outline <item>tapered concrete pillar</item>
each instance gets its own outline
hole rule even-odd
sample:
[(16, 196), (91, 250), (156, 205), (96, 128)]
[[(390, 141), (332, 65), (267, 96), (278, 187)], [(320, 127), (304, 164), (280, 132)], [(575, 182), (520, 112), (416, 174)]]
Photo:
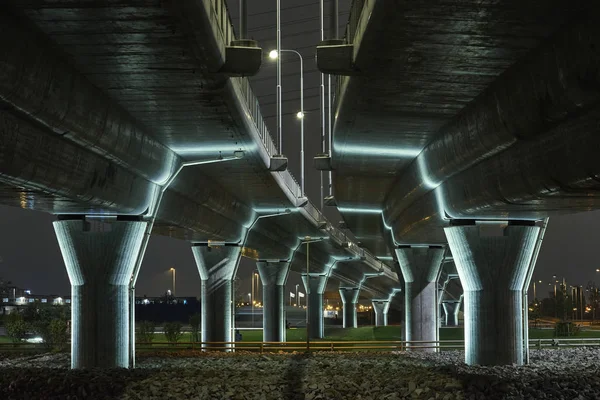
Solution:
[(522, 303), (523, 287), (540, 230), (537, 226), (510, 225), (491, 235), (486, 226), (469, 225), (467, 226), (452, 226), (444, 229), (455, 261), (464, 292), (465, 358), (467, 364), (498, 365), (523, 364), (523, 326)]
[(286, 342), (285, 285), (289, 271), (290, 263), (284, 262), (258, 262), (257, 265), (260, 277), (263, 284), (263, 341), (268, 342)]
[[(241, 246), (232, 246), (210, 247), (204, 245), (193, 245), (192, 249), (201, 279), (201, 342), (234, 342), (234, 304), (233, 281), (240, 260)], [(212, 346), (202, 345), (206, 348), (224, 346), (220, 344)], [(233, 345), (229, 344), (224, 347), (233, 347)]]
[[(438, 341), (438, 326), (437, 317), (438, 313), (437, 292), (437, 281), (445, 249), (441, 246), (421, 247), (412, 247), (409, 246), (395, 249), (405, 283), (405, 341)], [(426, 351), (435, 351), (434, 347), (429, 349), (418, 349)], [(413, 346), (423, 346), (421, 343)]]
[(458, 315), (460, 310), (461, 302), (460, 300), (446, 300), (442, 302), (442, 306), (444, 311), (444, 322), (445, 326), (449, 327), (453, 327), (458, 326)]
[(357, 328), (357, 313), (356, 308), (360, 290), (358, 287), (353, 288), (351, 287), (340, 287), (339, 290), (340, 295), (343, 305), (343, 328)]
[(120, 367), (125, 368), (129, 366), (129, 301), (128, 290), (136, 260), (139, 254), (147, 222), (136, 221), (120, 221), (114, 220), (107, 222), (80, 220), (60, 220), (53, 223), (55, 231), (71, 284), (71, 368), (111, 368)]
[(323, 304), (323, 296), (326, 286), (328, 278), (328, 275), (320, 274), (311, 274), (309, 275), (303, 274), (302, 279), (308, 299), (308, 306), (309, 338), (314, 339), (319, 339), (324, 337)]
[(387, 318), (390, 305), (390, 300), (372, 300), (372, 305), (375, 312), (375, 326), (387, 326), (388, 322)]

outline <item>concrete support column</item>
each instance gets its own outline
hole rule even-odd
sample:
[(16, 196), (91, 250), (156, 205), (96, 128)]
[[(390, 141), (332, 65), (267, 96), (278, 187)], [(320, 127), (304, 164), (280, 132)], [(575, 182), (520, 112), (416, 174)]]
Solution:
[(357, 313), (356, 308), (360, 290), (358, 287), (353, 288), (351, 287), (340, 287), (339, 290), (340, 295), (343, 305), (343, 328), (357, 328)]
[(147, 222), (137, 221), (122, 221), (112, 220), (108, 222), (80, 220), (60, 220), (53, 223), (56, 235), (67, 270), (71, 286), (72, 301), (71, 306), (71, 368), (113, 368), (118, 367), (127, 368), (129, 364), (129, 284), (141, 246)]
[(375, 326), (387, 326), (388, 322), (387, 318), (390, 305), (390, 300), (372, 300), (372, 305), (375, 312)]
[(323, 304), (323, 296), (326, 286), (328, 278), (328, 275), (322, 274), (303, 274), (302, 279), (307, 294), (308, 304), (309, 339), (320, 339), (324, 337)]
[(490, 231), (489, 225), (467, 225), (444, 228), (455, 262), (464, 292), (465, 358), (467, 364), (498, 365), (523, 364), (523, 312), (522, 308), (523, 288), (540, 230), (538, 226), (510, 225), (499, 226), (495, 231)]
[[(445, 249), (441, 246), (421, 247), (412, 247), (408, 246), (395, 249), (405, 283), (405, 341), (438, 341), (438, 325), (437, 316), (438, 312), (437, 291), (437, 281)], [(420, 349), (426, 351), (436, 351), (432, 349)], [(418, 343), (413, 346), (420, 346)]]
[(446, 300), (442, 302), (442, 306), (444, 311), (444, 320), (445, 326), (452, 327), (458, 326), (458, 315), (460, 310), (461, 300)]
[[(191, 246), (201, 279), (201, 342), (234, 342), (234, 304), (233, 281), (240, 260), (241, 246), (230, 246), (210, 247), (200, 244)], [(211, 345), (202, 345), (207, 349)], [(233, 345), (226, 345), (226, 347), (233, 347)], [(217, 348), (224, 345), (216, 345)]]
[(268, 342), (286, 342), (285, 286), (290, 266), (289, 262), (258, 262), (257, 265), (260, 278), (263, 284), (263, 341)]

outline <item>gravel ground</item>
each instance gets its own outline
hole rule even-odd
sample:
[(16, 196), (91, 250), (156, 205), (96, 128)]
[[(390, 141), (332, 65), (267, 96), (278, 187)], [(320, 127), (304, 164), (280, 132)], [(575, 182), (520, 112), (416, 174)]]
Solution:
[(185, 356), (168, 353), (138, 358), (138, 367), (134, 370), (107, 370), (69, 371), (69, 355), (55, 354), (0, 359), (0, 399), (245, 399), (374, 399), (530, 399), (600, 399), (600, 350), (589, 348), (554, 350), (532, 350), (532, 364), (521, 367), (470, 367), (463, 363), (464, 352), (452, 351), (437, 353), (340, 353), (290, 354), (196, 353)]

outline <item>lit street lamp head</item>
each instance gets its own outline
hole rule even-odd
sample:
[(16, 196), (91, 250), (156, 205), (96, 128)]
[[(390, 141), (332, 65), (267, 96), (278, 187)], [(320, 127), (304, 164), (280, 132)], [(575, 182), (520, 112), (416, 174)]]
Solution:
[(304, 115), (302, 111), (299, 111), (296, 115), (297, 119), (303, 119)]
[(271, 50), (269, 53), (269, 58), (274, 60), (278, 58), (278, 51), (276, 50)]

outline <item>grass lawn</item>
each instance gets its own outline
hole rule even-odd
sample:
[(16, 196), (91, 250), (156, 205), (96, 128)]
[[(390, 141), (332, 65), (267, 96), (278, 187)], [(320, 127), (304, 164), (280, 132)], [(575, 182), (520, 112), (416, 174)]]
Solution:
[[(323, 341), (385, 341), (383, 340), (397, 341), (401, 340), (401, 333), (402, 326), (394, 326), (378, 327), (368, 326), (356, 328), (330, 328), (326, 329)], [(464, 329), (460, 327), (458, 328), (440, 328), (440, 340), (464, 340)], [(554, 329), (537, 329), (529, 328), (529, 335), (530, 339), (549, 339), (553, 338)], [(287, 329), (287, 341), (302, 341), (306, 340), (305, 329)], [(262, 340), (262, 330), (253, 330), (251, 331), (242, 331), (243, 341), (257, 342)], [(596, 330), (582, 330), (576, 338), (600, 338), (600, 331)]]
[[(391, 326), (379, 327), (367, 326), (356, 328), (327, 328), (325, 331), (325, 336), (321, 341), (400, 341), (402, 333), (401, 331), (402, 327), (397, 325)], [(457, 328), (440, 328), (440, 340), (464, 340), (464, 331), (462, 327)], [(260, 342), (263, 338), (263, 334), (262, 330), (241, 330), (242, 342)], [(291, 342), (306, 341), (306, 331), (302, 328), (287, 329), (287, 341)], [(530, 339), (549, 339), (553, 338), (553, 329), (534, 329), (530, 328), (529, 333)], [(576, 338), (600, 338), (600, 331), (596, 330), (582, 330)], [(165, 334), (155, 334), (154, 338), (154, 342), (166, 342)], [(180, 342), (187, 342), (191, 341), (191, 334), (185, 332)]]
[[(320, 340), (311, 340), (311, 342), (352, 341), (401, 341), (402, 327), (398, 325), (379, 327), (367, 326), (356, 328), (342, 328), (336, 327), (326, 328), (324, 338)], [(464, 340), (464, 329), (460, 327), (458, 328), (440, 328), (440, 340)], [(253, 343), (261, 342), (263, 338), (262, 330), (242, 330), (243, 342), (248, 346), (253, 346)], [(306, 339), (306, 331), (302, 328), (287, 329), (287, 342), (304, 342)], [(530, 328), (529, 333), (529, 339), (553, 339), (554, 329), (536, 329)], [(581, 330), (579, 335), (571, 338), (600, 338), (600, 330)], [(153, 342), (155, 343), (154, 347), (158, 347), (156, 343), (163, 342), (167, 342), (165, 335), (161, 333), (154, 334)], [(191, 342), (191, 333), (186, 332), (182, 336), (179, 343)], [(13, 342), (6, 336), (0, 336), (0, 345), (5, 345)], [(177, 349), (167, 345), (164, 345), (164, 348)], [(245, 347), (242, 343), (236, 347)], [(140, 349), (145, 346), (139, 345)], [(36, 346), (31, 345), (32, 348)]]

